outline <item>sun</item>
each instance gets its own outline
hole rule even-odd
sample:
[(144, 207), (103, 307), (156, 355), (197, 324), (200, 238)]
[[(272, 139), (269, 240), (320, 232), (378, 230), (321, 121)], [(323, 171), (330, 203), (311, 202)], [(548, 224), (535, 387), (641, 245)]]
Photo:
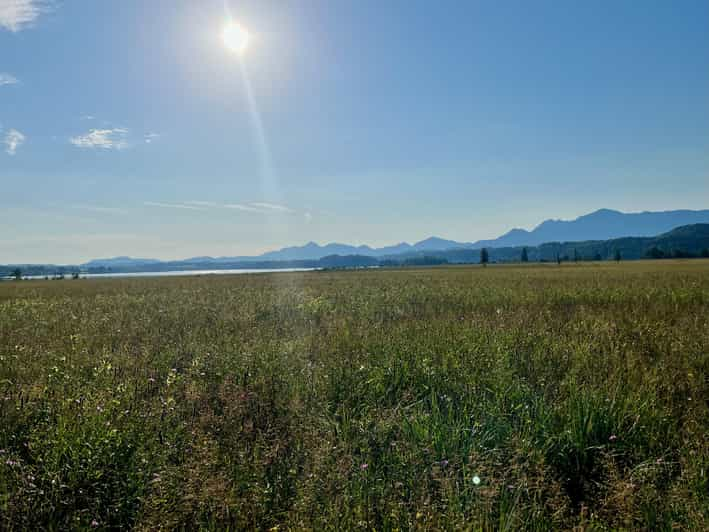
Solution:
[(233, 52), (240, 54), (245, 53), (249, 43), (249, 33), (244, 27), (235, 22), (231, 21), (224, 27), (222, 35), (223, 41), (226, 47)]

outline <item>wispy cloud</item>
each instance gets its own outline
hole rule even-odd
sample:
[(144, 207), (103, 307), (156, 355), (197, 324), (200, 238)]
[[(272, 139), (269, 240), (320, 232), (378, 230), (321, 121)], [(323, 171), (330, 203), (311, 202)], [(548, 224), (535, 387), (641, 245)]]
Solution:
[(183, 203), (172, 203), (156, 202), (148, 201), (143, 203), (144, 206), (152, 207), (167, 208), (181, 209), (194, 210), (203, 210), (203, 207), (191, 204)]
[(10, 155), (15, 155), (18, 148), (25, 142), (26, 138), (22, 133), (15, 129), (10, 129), (6, 134), (3, 141), (6, 147), (6, 153)]
[(266, 212), (262, 209), (248, 205), (242, 204), (227, 204), (223, 206), (229, 209), (233, 209), (248, 212), (262, 213)]
[[(8, 73), (4, 73), (0, 72), (0, 86), (7, 85), (11, 85), (19, 83), (19, 80), (14, 76)], [(0, 0), (1, 3), (2, 0)]]
[(289, 214), (297, 212), (287, 206), (269, 203), (259, 202), (223, 204), (211, 201), (193, 200), (176, 203), (158, 202), (144, 202), (144, 206), (155, 207), (196, 210), (217, 209), (228, 209), (246, 212), (264, 214)]
[(148, 133), (144, 135), (144, 141), (147, 145), (158, 139), (161, 136), (157, 133)]
[(286, 206), (277, 204), (262, 202), (253, 202), (248, 205), (255, 207), (260, 208), (267, 210), (291, 213), (294, 212), (292, 209)]
[(49, 8), (49, 2), (42, 0), (0, 0), (0, 27), (13, 32), (17, 32), (33, 24), (38, 17)]
[(79, 210), (81, 210), (99, 213), (106, 214), (112, 214), (123, 215), (128, 213), (127, 210), (115, 207), (111, 207), (91, 205), (73, 205), (72, 208)]
[(183, 202), (183, 204), (196, 206), (201, 207), (218, 207), (219, 205), (220, 204), (214, 202), (208, 201), (203, 201), (191, 200), (193, 201), (189, 201)]
[(69, 142), (75, 146), (81, 148), (113, 150), (120, 150), (128, 147), (128, 143), (127, 138), (128, 134), (128, 130), (124, 128), (114, 128), (112, 129), (91, 129), (87, 134), (69, 138)]

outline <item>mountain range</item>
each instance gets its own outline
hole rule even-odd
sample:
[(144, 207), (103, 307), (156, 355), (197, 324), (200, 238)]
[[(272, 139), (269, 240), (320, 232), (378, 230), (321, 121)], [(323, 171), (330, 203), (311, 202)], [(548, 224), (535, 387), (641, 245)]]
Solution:
[[(654, 212), (626, 213), (608, 209), (601, 209), (572, 220), (559, 220), (551, 219), (544, 221), (531, 230), (515, 228), (495, 239), (461, 242), (433, 236), (412, 244), (405, 242), (378, 248), (362, 245), (357, 246), (340, 243), (331, 243), (320, 245), (314, 242), (267, 252), (257, 256), (215, 257), (195, 257), (171, 263), (199, 264), (205, 267), (222, 267), (226, 264), (243, 263), (263, 264), (287, 261), (316, 261), (325, 257), (340, 256), (360, 256), (380, 259), (395, 256), (420, 256), (426, 253), (446, 251), (478, 250), (484, 247), (494, 249), (526, 246), (533, 247), (556, 242), (604, 241), (624, 237), (649, 237), (665, 233), (677, 227), (696, 224), (709, 223), (709, 210), (678, 210)], [(151, 270), (168, 262), (149, 258), (134, 258), (122, 256), (106, 259), (96, 259), (80, 265), (81, 269), (93, 269), (97, 268), (114, 270), (146, 268)]]
[[(314, 242), (267, 252), (255, 257), (246, 256), (232, 257), (194, 257), (186, 261), (218, 264), (228, 262), (314, 260), (333, 255), (358, 255), (378, 258), (407, 253), (439, 251), (447, 250), (535, 246), (549, 242), (563, 242), (597, 240), (606, 240), (624, 237), (648, 237), (664, 233), (680, 226), (709, 222), (709, 210), (678, 210), (654, 212), (626, 213), (609, 209), (601, 209), (569, 221), (550, 219), (544, 221), (530, 231), (516, 227), (496, 239), (460, 242), (433, 236), (412, 244), (404, 242), (389, 246), (376, 248), (365, 245), (356, 246), (342, 243), (331, 243), (320, 245)], [(89, 261), (84, 267), (108, 267), (123, 266), (127, 260), (135, 260), (137, 264), (150, 264), (154, 259), (130, 259), (126, 257)]]

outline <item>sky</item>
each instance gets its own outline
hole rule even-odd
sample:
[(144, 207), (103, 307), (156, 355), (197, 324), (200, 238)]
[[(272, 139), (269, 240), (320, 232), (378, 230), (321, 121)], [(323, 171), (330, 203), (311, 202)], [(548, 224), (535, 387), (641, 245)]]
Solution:
[[(247, 255), (310, 241), (384, 245), (436, 236), (462, 241), (496, 237), (514, 227), (532, 228), (547, 218), (571, 219), (603, 207), (626, 211), (709, 208), (709, 3), (705, 0), (601, 0), (590, 2), (507, 0), (255, 0), (123, 0), (114, 3), (83, 0), (0, 0), (0, 263), (79, 263), (94, 258), (124, 255), (165, 259)], [(225, 46), (221, 33), (231, 19), (249, 32), (249, 46), (239, 55)]]

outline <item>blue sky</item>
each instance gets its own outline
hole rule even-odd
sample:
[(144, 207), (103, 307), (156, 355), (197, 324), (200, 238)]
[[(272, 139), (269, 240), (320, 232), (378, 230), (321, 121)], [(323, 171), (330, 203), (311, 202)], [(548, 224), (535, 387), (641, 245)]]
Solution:
[[(74, 262), (114, 255), (175, 258), (250, 254), (309, 241), (380, 245), (417, 240), (433, 235), (465, 241), (498, 236), (512, 227), (530, 228), (546, 218), (572, 218), (604, 206), (626, 211), (709, 208), (709, 4), (706, 0), (510, 1), (323, 0), (239, 1), (122, 0), (118, 3), (71, 0), (0, 0), (0, 262)], [(249, 47), (240, 58), (225, 47), (220, 34), (230, 16), (250, 31)]]

